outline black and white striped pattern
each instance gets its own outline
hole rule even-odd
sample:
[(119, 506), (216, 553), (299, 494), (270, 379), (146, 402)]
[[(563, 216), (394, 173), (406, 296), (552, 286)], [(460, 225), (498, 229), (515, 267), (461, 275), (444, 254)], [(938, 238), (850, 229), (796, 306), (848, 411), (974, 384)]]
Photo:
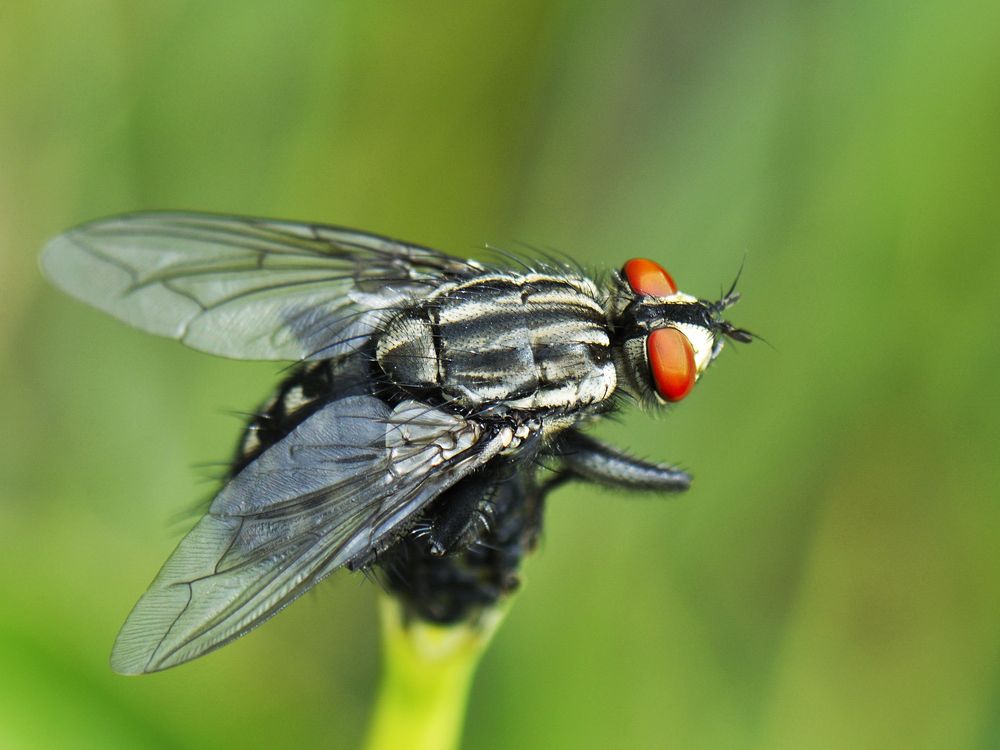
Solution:
[(444, 287), (426, 301), (405, 311), (388, 321), (376, 344), (376, 358), (383, 371), (397, 385), (407, 390), (438, 391), (447, 399), (467, 409), (499, 404), (514, 410), (532, 412), (584, 407), (606, 400), (614, 393), (617, 383), (607, 319), (598, 290), (591, 280), (571, 276), (492, 274)]

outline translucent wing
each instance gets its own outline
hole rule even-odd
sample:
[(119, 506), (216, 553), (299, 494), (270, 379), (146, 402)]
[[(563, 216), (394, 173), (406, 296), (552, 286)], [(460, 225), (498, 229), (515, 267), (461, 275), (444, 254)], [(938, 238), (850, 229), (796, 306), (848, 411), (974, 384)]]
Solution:
[(155, 213), (126, 215), (85, 224), (52, 239), (42, 253), (42, 268), (53, 282), (72, 295), (140, 329), (180, 340), (196, 349), (232, 358), (277, 360), (335, 357), (359, 348), (383, 315), (408, 301), (426, 295), (443, 280), (481, 271), (483, 267), (421, 247), (374, 235), (329, 226), (204, 214)]
[(128, 674), (156, 671), (185, 662), (239, 637), (274, 614), (340, 566), (367, 560), (395, 540), (415, 513), (446, 488), (496, 456), (509, 441), (510, 435), (486, 433), (478, 424), (410, 400), (392, 408), (379, 400), (365, 395), (341, 398), (315, 413), (236, 476), (218, 493), (207, 514), (184, 538), (130, 614), (115, 643), (110, 663), (116, 671)]

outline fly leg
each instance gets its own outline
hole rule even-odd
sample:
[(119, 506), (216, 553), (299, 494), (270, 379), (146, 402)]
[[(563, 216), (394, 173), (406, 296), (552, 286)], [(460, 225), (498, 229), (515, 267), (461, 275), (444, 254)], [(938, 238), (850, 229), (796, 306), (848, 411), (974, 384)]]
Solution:
[(543, 486), (543, 492), (547, 492), (567, 481), (574, 479), (589, 481), (615, 488), (667, 492), (679, 492), (689, 489), (692, 479), (688, 473), (669, 466), (642, 461), (604, 444), (578, 431), (572, 429), (566, 431), (561, 438), (560, 448), (556, 454), (560, 464), (555, 474)]
[(493, 472), (474, 475), (460, 482), (436, 501), (438, 508), (427, 532), (427, 552), (434, 557), (443, 557), (457, 551), (465, 550), (488, 533), (494, 522), (494, 499), (497, 489), (497, 478)]

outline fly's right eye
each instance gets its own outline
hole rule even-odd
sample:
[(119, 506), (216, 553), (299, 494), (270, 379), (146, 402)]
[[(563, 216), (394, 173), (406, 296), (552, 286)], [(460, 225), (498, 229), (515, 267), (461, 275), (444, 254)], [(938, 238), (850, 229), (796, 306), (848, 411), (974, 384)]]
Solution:
[(631, 288), (636, 294), (657, 297), (666, 297), (677, 293), (678, 289), (674, 281), (667, 271), (657, 263), (648, 259), (638, 258), (627, 261), (624, 265), (622, 273)]
[(660, 397), (669, 402), (681, 401), (691, 390), (695, 382), (697, 371), (692, 344), (686, 335), (676, 328), (668, 327), (651, 331), (646, 340), (647, 357), (654, 386)]

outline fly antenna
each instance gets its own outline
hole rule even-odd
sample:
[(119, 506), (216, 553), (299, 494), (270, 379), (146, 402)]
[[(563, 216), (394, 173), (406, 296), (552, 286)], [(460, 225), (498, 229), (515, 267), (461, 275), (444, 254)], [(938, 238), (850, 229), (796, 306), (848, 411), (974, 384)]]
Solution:
[(729, 289), (713, 307), (716, 312), (721, 312), (736, 304), (739, 300), (741, 296), (736, 290), (739, 281), (745, 266), (746, 256), (745, 252), (737, 273)]
[(747, 255), (745, 252), (741, 260), (741, 263), (736, 276), (730, 288), (725, 296), (728, 297), (734, 293), (735, 291), (744, 269)]

